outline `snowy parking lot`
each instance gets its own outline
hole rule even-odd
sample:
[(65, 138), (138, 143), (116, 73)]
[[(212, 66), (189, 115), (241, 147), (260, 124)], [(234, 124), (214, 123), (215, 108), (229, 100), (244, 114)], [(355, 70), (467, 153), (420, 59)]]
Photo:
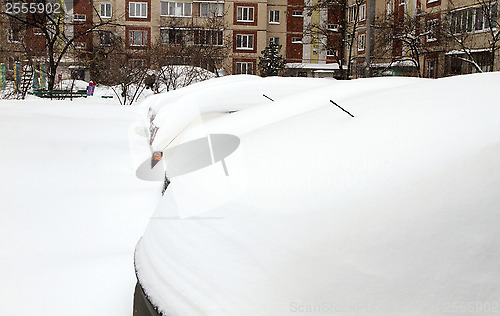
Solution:
[(143, 110), (137, 107), (122, 107), (97, 98), (74, 101), (48, 101), (34, 98), (26, 101), (0, 101), (0, 250), (0, 315), (131, 315), (135, 280), (133, 261), (134, 249), (146, 226), (159, 196), (160, 184), (136, 179), (133, 164), (134, 156), (149, 155), (147, 142), (142, 142), (137, 133)]
[[(50, 101), (33, 98), (23, 101), (0, 101), (0, 315), (131, 315), (135, 282), (134, 259), (139, 281), (147, 299), (166, 316), (199, 316), (369, 315), (397, 316), (474, 315), (498, 315), (500, 311), (500, 166), (500, 108), (497, 94), (500, 72), (431, 80), (414, 78), (375, 78), (344, 81), (296, 78), (222, 77), (149, 98), (140, 105), (120, 106), (112, 99), (91, 98), (74, 101)], [(213, 164), (176, 173), (174, 149), (199, 140), (200, 135), (231, 135), (239, 144), (216, 160), (216, 142), (207, 143)], [(171, 181), (163, 197), (161, 183), (138, 180), (140, 166), (148, 166), (152, 151), (163, 153), (160, 166)], [(149, 115), (153, 115), (154, 138), (150, 147), (148, 140)], [(188, 154), (186, 168), (197, 157)]]

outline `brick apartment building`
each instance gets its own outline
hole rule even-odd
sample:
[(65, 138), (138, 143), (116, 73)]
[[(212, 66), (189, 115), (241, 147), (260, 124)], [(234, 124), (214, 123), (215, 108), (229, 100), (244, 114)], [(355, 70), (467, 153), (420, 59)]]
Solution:
[[(258, 74), (258, 57), (270, 41), (282, 45), (282, 55), (286, 58), (288, 75), (319, 77), (338, 77), (340, 72), (338, 58), (343, 47), (345, 62), (351, 65), (351, 78), (384, 75), (416, 75), (415, 65), (408, 61), (405, 43), (393, 42), (389, 49), (381, 50), (378, 43), (382, 35), (377, 23), (382, 19), (419, 19), (424, 26), (416, 29), (421, 34), (425, 34), (418, 58), (421, 75), (432, 78), (478, 71), (478, 67), (485, 71), (499, 70), (499, 63), (491, 63), (491, 33), (497, 29), (497, 4), (483, 0), (393, 0), (347, 0), (348, 9), (343, 12), (337, 7), (319, 8), (312, 11), (307, 8), (316, 5), (318, 0), (228, 0), (224, 1), (184, 0), (169, 1), (157, 0), (65, 0), (68, 25), (64, 31), (69, 35), (87, 29), (94, 23), (109, 20), (115, 21), (120, 25), (104, 27), (98, 32), (80, 38), (74, 42), (74, 51), (91, 51), (97, 47), (110, 44), (115, 37), (121, 37), (126, 48), (132, 51), (139, 51), (157, 43), (165, 45), (176, 45), (188, 26), (195, 30), (189, 43), (196, 45), (222, 45), (231, 41), (230, 52), (222, 59), (216, 61), (216, 67), (224, 70), (225, 74)], [(21, 55), (20, 34), (6, 20), (5, 16), (0, 16), (0, 23), (4, 26), (0, 30), (0, 61), (10, 70)], [(27, 38), (30, 42), (30, 46), (43, 52), (43, 40), (37, 40), (37, 30), (27, 30)], [(433, 29), (445, 21), (450, 27), (450, 35), (446, 38), (433, 35)], [(316, 24), (326, 26), (328, 33), (315, 37), (308, 31), (308, 25)], [(209, 19), (217, 19), (224, 22), (215, 28), (206, 26)], [(467, 47), (461, 47), (450, 37), (462, 38)], [(83, 77), (83, 70), (74, 67), (73, 72)], [(340, 37), (342, 25), (346, 27), (345, 38)], [(474, 57), (474, 64), (466, 59), (470, 56)], [(338, 44), (326, 45), (329, 40)], [(499, 59), (496, 53), (493, 60)]]
[[(429, 78), (437, 78), (446, 76), (479, 72), (479, 68), (483, 71), (500, 71), (498, 51), (492, 48), (491, 43), (498, 41), (498, 33), (499, 27), (496, 1), (484, 0), (390, 0), (386, 1), (376, 0), (365, 0), (359, 7), (359, 23), (355, 33), (355, 56), (353, 60), (353, 77), (376, 76), (387, 72), (402, 75), (417, 75), (418, 71), (411, 59), (417, 59), (420, 67), (421, 76)], [(384, 35), (377, 24), (383, 18), (395, 20), (394, 24), (401, 23), (414, 23), (414, 32), (405, 35), (419, 38), (418, 57), (416, 58), (409, 53), (408, 44), (403, 41), (394, 41), (388, 49), (382, 49), (378, 44)], [(348, 1), (354, 7), (355, 0)], [(352, 25), (352, 19), (348, 16), (348, 20)]]

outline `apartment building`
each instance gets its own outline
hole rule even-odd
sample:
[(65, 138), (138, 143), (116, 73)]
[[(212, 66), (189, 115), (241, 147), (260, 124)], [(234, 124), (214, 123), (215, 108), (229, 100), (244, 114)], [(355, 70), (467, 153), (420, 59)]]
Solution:
[[(23, 46), (21, 42), (23, 36), (21, 28), (3, 15), (0, 15), (0, 67), (2, 67), (2, 72), (5, 71), (4, 75), (7, 74), (7, 77), (12, 77), (14, 70), (16, 62), (20, 61), (23, 50)], [(4, 13), (6, 9), (3, 0), (0, 4), (0, 9)]]
[[(222, 58), (212, 61), (213, 65), (198, 64), (210, 70), (223, 69), (225, 74), (258, 74), (258, 58), (269, 43), (273, 42), (282, 46), (281, 52), (289, 65), (293, 65), (291, 75), (314, 75), (313, 71), (319, 69), (331, 77), (332, 65), (324, 66), (327, 62), (332, 63), (331, 52), (314, 43), (304, 41), (304, 29), (311, 20), (328, 19), (328, 15), (324, 11), (319, 14), (305, 15), (305, 0), (229, 0), (225, 1), (199, 0), (66, 0), (64, 10), (65, 17), (64, 32), (68, 38), (75, 37), (72, 49), (69, 50), (62, 66), (67, 66), (66, 73), (71, 72), (79, 78), (89, 80), (88, 72), (84, 73), (83, 69), (70, 63), (78, 64), (78, 59), (97, 48), (112, 46), (118, 39), (126, 50), (130, 51), (130, 59), (147, 60), (146, 52), (149, 48), (159, 44), (169, 47), (183, 45), (192, 45), (231, 46)], [(45, 38), (39, 29), (31, 29), (30, 43), (43, 56)], [(104, 25), (99, 27), (99, 31), (82, 36), (77, 36), (99, 23)], [(171, 56), (174, 63), (183, 63), (182, 59)], [(15, 37), (9, 32), (11, 41)], [(322, 67), (313, 66), (322, 63)]]
[(303, 30), (303, 15), (304, 5), (302, 0), (257, 0), (203, 1), (205, 0), (187, 1), (115, 0), (94, 3), (100, 14), (94, 14), (94, 19), (115, 19), (121, 26), (109, 27), (94, 37), (94, 45), (109, 45), (114, 35), (123, 38), (126, 48), (137, 51), (148, 48), (155, 44), (172, 45), (181, 45), (184, 38), (191, 45), (222, 45), (230, 44), (229, 51), (223, 60), (217, 61), (217, 68), (223, 68), (226, 74), (258, 74), (258, 58), (271, 41), (282, 46), (281, 53), (291, 62), (302, 62), (303, 48), (302, 42)]
[[(423, 77), (433, 78), (484, 71), (496, 71), (500, 70), (498, 63), (499, 56), (492, 44), (499, 40), (495, 37), (499, 26), (496, 1), (486, 0), (367, 0), (356, 6), (355, 1), (351, 1), (351, 8), (359, 7), (358, 24), (355, 31), (356, 55), (352, 60), (353, 66), (352, 77), (365, 77), (381, 75), (416, 75), (420, 72)], [(406, 27), (406, 33), (400, 36), (416, 40), (412, 44), (416, 46), (411, 49), (407, 48), (409, 44), (406, 40), (393, 41), (390, 48), (382, 49), (376, 42), (381, 42), (384, 35), (381, 30), (380, 23), (384, 18), (393, 19), (393, 25), (406, 25), (398, 30), (394, 28), (391, 32), (399, 32)], [(353, 14), (349, 11), (348, 18), (350, 30), (353, 26)], [(413, 27), (407, 26), (414, 23)]]
[[(119, 38), (127, 50), (134, 53), (132, 59), (142, 59), (141, 53), (158, 44), (168, 48), (182, 45), (229, 46), (223, 55), (208, 61), (199, 61), (199, 65), (213, 71), (218, 69), (227, 74), (258, 74), (258, 58), (267, 45), (272, 42), (282, 45), (281, 53), (286, 58), (287, 75), (317, 77), (341, 77), (340, 58), (345, 69), (349, 65), (351, 78), (387, 75), (421, 75), (431, 78), (481, 71), (500, 71), (497, 52), (498, 8), (496, 1), (490, 0), (347, 0), (347, 8), (343, 12), (339, 6), (317, 7), (317, 0), (96, 0), (67, 0), (65, 10), (67, 22), (64, 32), (69, 36), (84, 32), (97, 23), (114, 22), (101, 26), (99, 31), (75, 39), (74, 50), (68, 52), (68, 57), (65, 61), (72, 73), (83, 79), (90, 79), (84, 71), (71, 63), (84, 53), (88, 53), (100, 47), (110, 46)], [(421, 36), (417, 57), (409, 53), (408, 44), (403, 41), (392, 41), (383, 48), (380, 44), (383, 34), (379, 24), (384, 18), (405, 23), (413, 18), (418, 24), (412, 34)], [(21, 33), (4, 19), (0, 21), (4, 26), (0, 31), (0, 61), (10, 71), (22, 54)], [(24, 35), (29, 41), (31, 49), (43, 55), (44, 38), (38, 29), (28, 29)], [(326, 31), (317, 35), (311, 32), (311, 25), (321, 26)], [(172, 56), (174, 63), (183, 63), (173, 51)]]
[(484, 0), (460, 0), (456, 1), (428, 0), (422, 3), (422, 11), (426, 13), (428, 29), (438, 26), (436, 34), (427, 38), (428, 45), (434, 48), (424, 55), (424, 75), (431, 78), (484, 71), (500, 71), (498, 63), (499, 56), (496, 48), (498, 40), (497, 35), (499, 29), (498, 16), (498, 6), (496, 1)]

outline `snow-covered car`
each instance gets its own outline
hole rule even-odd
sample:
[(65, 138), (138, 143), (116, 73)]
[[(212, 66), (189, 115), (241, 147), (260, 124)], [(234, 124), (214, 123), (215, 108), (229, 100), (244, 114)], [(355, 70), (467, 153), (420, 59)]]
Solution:
[[(471, 315), (485, 309), (500, 312), (500, 232), (500, 110), (496, 90), (500, 83), (499, 72), (434, 80), (411, 78), (380, 78), (346, 81), (238, 76), (212, 80), (148, 99), (156, 132), (151, 144), (153, 151), (163, 153), (158, 164), (170, 182), (142, 238), (136, 247), (135, 264), (138, 283), (136, 294), (136, 315), (253, 315), (292, 315), (299, 313), (318, 315), (437, 315), (458, 313), (463, 306)], [(177, 172), (181, 156), (188, 164), (208, 153), (212, 160), (188, 172)], [(232, 135), (239, 140), (228, 151), (226, 142), (214, 142), (215, 135)], [(205, 138), (206, 147), (184, 151), (186, 144)], [(220, 159), (214, 157), (221, 145), (227, 154)]]

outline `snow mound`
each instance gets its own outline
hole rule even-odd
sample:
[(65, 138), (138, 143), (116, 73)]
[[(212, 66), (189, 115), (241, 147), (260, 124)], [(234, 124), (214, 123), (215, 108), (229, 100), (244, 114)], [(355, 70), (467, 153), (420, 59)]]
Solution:
[[(230, 176), (224, 176), (220, 163), (173, 179), (137, 247), (135, 259), (138, 278), (148, 297), (166, 315), (289, 315), (304, 313), (319, 315), (417, 315), (500, 313), (500, 166), (500, 106), (497, 101), (496, 88), (500, 83), (499, 72), (431, 80), (402, 78), (381, 78), (346, 81), (277, 78), (229, 77), (214, 80), (148, 99), (149, 105), (157, 114), (154, 123), (159, 129), (154, 145), (158, 150), (183, 128), (188, 130), (176, 138), (179, 144), (193, 137), (195, 130), (236, 135), (241, 142), (237, 150), (224, 160)], [(215, 202), (220, 192), (232, 189), (233, 182), (238, 185), (238, 194), (232, 194), (230, 199), (189, 217), (182, 216), (182, 206), (200, 201)], [(196, 99), (202, 123), (191, 124), (188, 114), (180, 110), (167, 113), (169, 107), (184, 105)], [(228, 177), (228, 182), (211, 181), (213, 176)], [(352, 113), (354, 119), (334, 105), (331, 100)], [(267, 92), (274, 102), (261, 98)], [(207, 119), (204, 113), (219, 113)], [(179, 117), (183, 124), (171, 125)]]

